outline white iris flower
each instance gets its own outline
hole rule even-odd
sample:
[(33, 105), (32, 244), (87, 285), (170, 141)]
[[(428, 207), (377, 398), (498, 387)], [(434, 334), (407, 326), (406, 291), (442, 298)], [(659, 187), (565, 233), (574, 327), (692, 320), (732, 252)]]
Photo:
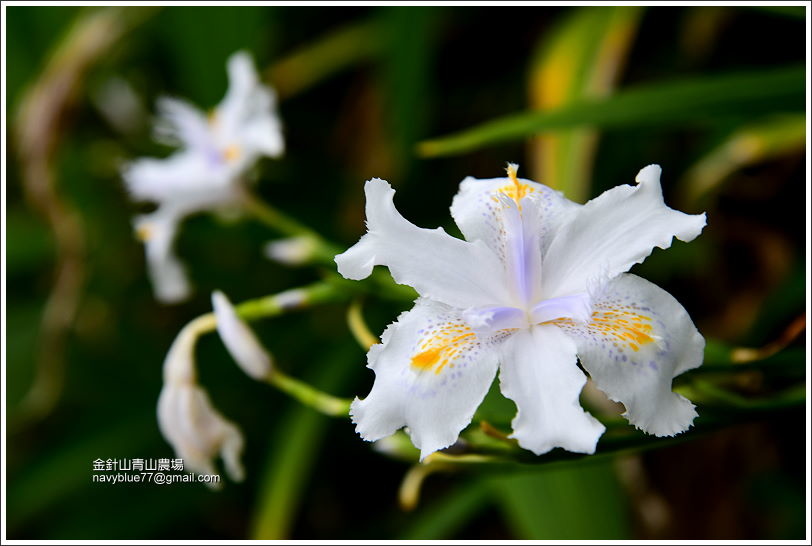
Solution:
[(577, 365), (578, 359), (599, 388), (626, 407), (625, 417), (639, 429), (661, 437), (686, 431), (696, 415), (693, 403), (670, 390), (673, 377), (702, 363), (704, 342), (684, 308), (667, 292), (626, 270), (645, 259), (655, 247), (668, 248), (674, 236), (683, 241), (693, 240), (705, 226), (705, 215), (688, 215), (668, 208), (663, 201), (659, 165), (650, 165), (639, 172), (636, 186), (621, 185), (580, 206), (545, 186), (516, 176), (516, 165), (508, 166), (508, 177), (486, 180), (464, 179), (450, 211), (466, 240), (451, 237), (441, 229), (422, 229), (405, 220), (393, 206), (394, 191), (386, 181), (373, 179), (365, 185), (368, 234), (336, 259), (340, 274), (355, 281), (369, 276), (375, 264), (387, 266), (396, 282), (414, 287), (420, 296), (411, 310), (400, 315), (368, 353), (368, 365), (377, 375), (369, 396), (354, 401), (350, 412), (362, 438), (375, 442), (405, 426), (422, 457), (453, 444), (483, 399), (499, 368), (501, 392), (518, 405), (512, 435), (522, 447), (540, 455), (556, 447), (579, 453), (593, 453), (605, 427), (581, 407), (578, 399), (587, 378)]
[(124, 167), (123, 176), (128, 189), (134, 200), (155, 202), (159, 207), (153, 212), (135, 218), (136, 233), (145, 241), (147, 261), (156, 297), (163, 302), (177, 302), (189, 296), (190, 288), (183, 266), (173, 252), (173, 244), (180, 221), (188, 215), (201, 211), (216, 210), (238, 205), (243, 174), (262, 156), (279, 157), (284, 151), (281, 123), (276, 112), (276, 97), (271, 89), (261, 84), (248, 53), (238, 52), (230, 57), (227, 64), (229, 83), (228, 91), (218, 106), (208, 115), (182, 100), (171, 98), (160, 99), (158, 105), (160, 118), (155, 131), (163, 140), (179, 146), (180, 150), (165, 159), (141, 158)]

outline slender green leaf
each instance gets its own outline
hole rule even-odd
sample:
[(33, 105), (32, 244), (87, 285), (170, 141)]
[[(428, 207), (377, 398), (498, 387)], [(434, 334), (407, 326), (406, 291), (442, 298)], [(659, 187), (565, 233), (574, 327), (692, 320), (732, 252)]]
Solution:
[(525, 112), (498, 119), (457, 134), (418, 143), (418, 153), (423, 156), (438, 156), (464, 153), (500, 142), (517, 139), (545, 131), (576, 127), (620, 127), (682, 125), (692, 121), (710, 121), (739, 116), (751, 117), (759, 113), (803, 111), (805, 103), (805, 67), (786, 67), (653, 84), (626, 90), (606, 99), (578, 101), (553, 111), (541, 112)]

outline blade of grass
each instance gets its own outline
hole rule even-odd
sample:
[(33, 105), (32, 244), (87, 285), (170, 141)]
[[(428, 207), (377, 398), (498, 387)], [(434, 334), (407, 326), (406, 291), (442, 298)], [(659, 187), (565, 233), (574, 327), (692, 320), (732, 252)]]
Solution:
[[(529, 83), (530, 105), (534, 110), (545, 111), (561, 107), (579, 100), (604, 97), (610, 94), (621, 70), (636, 32), (642, 9), (635, 6), (591, 7), (574, 10), (549, 36), (545, 36), (531, 64)], [(530, 142), (531, 179), (544, 181), (577, 202), (584, 202), (590, 197), (589, 184), (592, 163), (598, 135), (593, 129), (572, 129), (539, 136)]]
[(577, 101), (554, 111), (542, 112), (524, 112), (497, 119), (456, 134), (419, 143), (417, 151), (420, 156), (429, 157), (466, 153), (495, 143), (523, 138), (533, 134), (559, 129), (588, 126), (601, 128), (682, 125), (689, 122), (718, 120), (733, 117), (748, 117), (769, 112), (801, 112), (805, 104), (805, 67), (792, 66), (716, 76), (706, 76), (678, 81), (652, 84), (626, 90), (606, 99)]

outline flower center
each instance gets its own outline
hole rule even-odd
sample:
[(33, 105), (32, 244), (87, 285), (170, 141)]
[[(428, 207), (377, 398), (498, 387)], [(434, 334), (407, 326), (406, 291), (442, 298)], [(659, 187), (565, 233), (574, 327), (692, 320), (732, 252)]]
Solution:
[(588, 294), (584, 293), (545, 299), (540, 292), (542, 269), (540, 231), (540, 213), (533, 196), (534, 188), (517, 179), (517, 165), (509, 164), (507, 168), (509, 183), (499, 189), (494, 198), (501, 204), (502, 236), (506, 272), (511, 291), (511, 301), (503, 306), (492, 306), (468, 309), (464, 313), (464, 318), (472, 328), (488, 332), (527, 328), (533, 325), (560, 319), (570, 319), (577, 322), (588, 322), (591, 316), (591, 303)]
[(501, 330), (524, 329), (534, 325), (561, 319), (570, 319), (576, 322), (588, 322), (591, 318), (592, 311), (590, 299), (588, 293), (580, 293), (574, 295), (545, 299), (531, 306), (525, 307), (497, 306), (474, 308), (469, 309), (463, 312), (464, 319), (473, 329), (482, 332), (491, 333)]

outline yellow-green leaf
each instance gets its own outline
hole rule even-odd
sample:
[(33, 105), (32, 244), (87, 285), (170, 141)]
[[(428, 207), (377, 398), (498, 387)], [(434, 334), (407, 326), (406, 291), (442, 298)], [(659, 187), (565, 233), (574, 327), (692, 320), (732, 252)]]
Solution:
[[(531, 109), (542, 111), (555, 109), (579, 100), (604, 97), (611, 93), (617, 80), (636, 32), (642, 9), (636, 6), (588, 7), (571, 12), (551, 34), (544, 36), (531, 65), (529, 81), (529, 98)], [(598, 133), (587, 129), (570, 129), (537, 136), (530, 143), (530, 157), (531, 177), (563, 191), (571, 199), (583, 201), (589, 198), (589, 182)]]

